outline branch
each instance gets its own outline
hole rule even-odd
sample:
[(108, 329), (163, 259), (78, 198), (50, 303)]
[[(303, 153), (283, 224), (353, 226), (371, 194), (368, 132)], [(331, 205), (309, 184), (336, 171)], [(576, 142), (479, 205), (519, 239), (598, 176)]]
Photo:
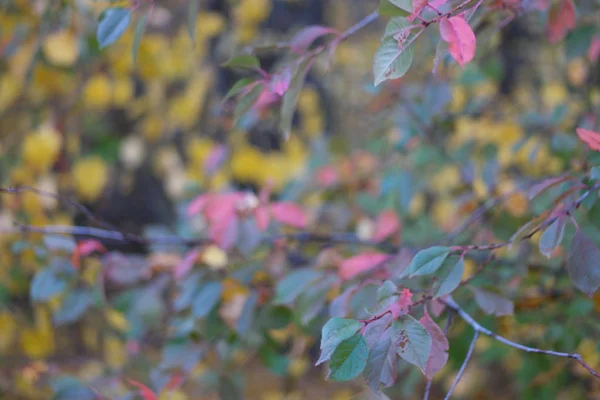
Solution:
[(452, 299), (448, 298), (440, 301), (455, 312), (477, 332), (481, 333), (509, 346), (529, 353), (537, 353), (559, 357), (568, 358), (575, 360), (582, 366), (592, 375), (597, 378), (600, 378), (600, 373), (594, 370), (591, 366), (584, 362), (581, 355), (577, 353), (571, 353), (559, 352), (552, 350), (547, 350), (530, 347), (514, 342), (499, 335), (484, 327), (477, 322)]
[(480, 333), (480, 331), (476, 330), (472, 340), (466, 356), (462, 365), (456, 376), (454, 381), (451, 387), (443, 400), (449, 400), (452, 394), (452, 393), (458, 384), (464, 373), (466, 369), (467, 365), (469, 361), (472, 356), (476, 343)]

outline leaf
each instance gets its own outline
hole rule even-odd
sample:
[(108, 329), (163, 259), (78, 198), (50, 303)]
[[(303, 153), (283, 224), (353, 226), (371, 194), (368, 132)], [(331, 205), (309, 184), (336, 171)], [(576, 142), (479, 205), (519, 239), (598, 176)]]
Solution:
[(138, 21), (135, 28), (134, 32), (134, 36), (132, 48), (132, 53), (133, 63), (136, 63), (137, 56), (142, 37), (145, 31), (148, 17), (148, 14), (144, 14)]
[(398, 217), (395, 211), (388, 209), (380, 213), (375, 223), (375, 231), (373, 235), (373, 241), (377, 242), (381, 242), (391, 236), (399, 230), (400, 226), (400, 222)]
[(342, 279), (347, 280), (351, 279), (362, 273), (374, 268), (381, 264), (391, 257), (387, 254), (375, 252), (365, 252), (345, 260), (340, 264), (338, 272), (339, 275)]
[(72, 255), (71, 261), (76, 268), (80, 268), (81, 257), (86, 256), (96, 251), (101, 253), (107, 252), (107, 250), (102, 243), (97, 240), (92, 239), (88, 239), (77, 243), (76, 247)]
[(351, 337), (341, 342), (332, 354), (329, 366), (329, 373), (328, 377), (336, 381), (347, 381), (355, 378), (361, 374), (365, 367), (369, 353), (364, 337), (360, 334), (356, 334)]
[(307, 217), (303, 209), (298, 204), (291, 202), (278, 202), (271, 205), (270, 209), (272, 217), (279, 222), (299, 229), (305, 228), (307, 223)]
[[(397, 35), (404, 33), (407, 35), (410, 31), (409, 29), (411, 25), (407, 18), (401, 17), (395, 17), (390, 20), (387, 24), (385, 29), (384, 34), (381, 38), (382, 44), (385, 40), (394, 38)], [(398, 40), (395, 41), (398, 42)]]
[(433, 7), (437, 9), (441, 6), (445, 4), (448, 0), (431, 0), (433, 1), (425, 0), (412, 0), (412, 4), (413, 12), (409, 19), (412, 22), (423, 10), (429, 3)]
[(188, 274), (188, 272), (192, 269), (198, 258), (200, 254), (200, 249), (193, 249), (186, 254), (182, 261), (177, 264), (173, 269), (173, 272), (175, 280), (180, 280)]
[(301, 62), (296, 70), (287, 90), (284, 94), (280, 114), (279, 127), (285, 138), (288, 138), (291, 132), (292, 122), (299, 96), (309, 71), (312, 66), (314, 60), (313, 57), (305, 59)]
[(332, 28), (318, 25), (312, 25), (302, 29), (293, 36), (289, 43), (290, 47), (292, 51), (297, 53), (301, 53), (307, 50), (315, 40), (321, 37), (331, 34), (337, 34), (336, 30)]
[(449, 44), (449, 51), (453, 58), (462, 66), (463, 66), (472, 60), (475, 54), (476, 46), (476, 38), (473, 31), (463, 16), (454, 16), (440, 21), (440, 34), (442, 39)]
[(576, 128), (576, 132), (579, 137), (591, 150), (600, 151), (600, 134), (596, 132), (587, 129), (581, 128)]
[(373, 64), (374, 78), (374, 85), (377, 86), (381, 83), (387, 80), (400, 78), (406, 74), (413, 60), (413, 50), (412, 46), (406, 49), (399, 49), (397, 40), (391, 39), (386, 39), (381, 45), (375, 54)]
[(444, 367), (448, 360), (449, 343), (443, 331), (430, 316), (425, 307), (424, 316), (419, 321), (425, 328), (429, 334), (432, 340), (431, 352), (426, 364), (425, 373), (428, 379), (432, 379), (434, 375)]
[(237, 124), (240, 118), (246, 114), (255, 104), (264, 88), (265, 84), (258, 84), (253, 86), (251, 90), (247, 93), (241, 97), (236, 105), (234, 112), (234, 123)]
[(550, 10), (548, 23), (547, 36), (550, 42), (554, 44), (558, 42), (564, 38), (569, 30), (573, 29), (576, 23), (575, 19), (575, 6), (572, 0), (561, 0), (560, 2), (555, 4)]
[(514, 314), (514, 306), (512, 301), (492, 292), (478, 288), (472, 288), (476, 301), (479, 306), (485, 313), (497, 316), (505, 316)]
[(378, 390), (380, 382), (386, 387), (392, 386), (395, 380), (397, 373), (397, 356), (391, 334), (394, 329), (387, 328), (369, 350), (369, 354), (363, 374), (369, 387), (373, 390)]
[(440, 284), (436, 292), (434, 297), (437, 298), (441, 297), (452, 292), (457, 288), (461, 281), (464, 271), (464, 258), (465, 257), (461, 256), (458, 261), (454, 264), (444, 279), (440, 280)]
[(379, 303), (389, 298), (394, 296), (398, 297), (398, 292), (399, 294), (398, 288), (392, 281), (388, 280), (386, 280), (383, 284), (377, 291), (377, 300), (376, 298), (377, 303)]
[(131, 19), (131, 11), (124, 8), (107, 8), (102, 14), (96, 32), (97, 39), (100, 49), (104, 48), (109, 45), (115, 42), (120, 38), (127, 28)]
[(544, 255), (549, 259), (560, 244), (564, 236), (565, 226), (566, 225), (564, 216), (559, 216), (548, 226), (542, 234), (539, 241), (539, 246), (540, 252)]
[(241, 335), (245, 335), (250, 329), (255, 319), (254, 315), (256, 311), (256, 307), (258, 302), (258, 295), (257, 291), (253, 291), (248, 297), (245, 302), (242, 311), (241, 315), (236, 324), (236, 331)]
[(596, 245), (578, 228), (572, 240), (568, 255), (567, 268), (570, 277), (575, 287), (592, 297), (595, 292), (600, 288), (600, 251)]
[(248, 89), (248, 86), (256, 82), (254, 79), (250, 78), (243, 78), (239, 80), (230, 88), (230, 89), (227, 93), (222, 101), (223, 102), (225, 102), (232, 97), (236, 96), (242, 92), (246, 89)]
[(220, 66), (229, 68), (252, 69), (260, 69), (260, 64), (259, 60), (256, 56), (250, 55), (244, 54), (246, 55), (239, 55), (232, 58)]
[(91, 297), (89, 292), (84, 289), (75, 289), (64, 298), (60, 307), (53, 315), (53, 321), (59, 325), (76, 321), (82, 316), (91, 304)]
[(200, 287), (198, 293), (196, 294), (192, 303), (192, 314), (197, 318), (202, 318), (207, 316), (212, 311), (219, 301), (221, 296), (222, 288), (221, 282), (208, 282), (208, 283)]
[(529, 200), (531, 200), (538, 196), (550, 188), (568, 180), (573, 179), (568, 176), (563, 176), (561, 177), (557, 177), (546, 179), (532, 186), (528, 191), (528, 196)]
[(392, 17), (396, 17), (400, 16), (404, 17), (409, 15), (413, 12), (412, 4), (411, 0), (380, 0), (378, 11), (379, 15), (383, 16)]
[(143, 384), (134, 380), (130, 379), (126, 379), (127, 382), (132, 385), (136, 387), (140, 390), (140, 393), (144, 400), (157, 400), (157, 396), (150, 388)]
[(322, 277), (322, 273), (309, 268), (304, 268), (292, 272), (279, 282), (276, 286), (274, 304), (291, 304), (306, 288), (310, 283)]
[(396, 345), (396, 351), (399, 356), (408, 362), (420, 368), (425, 373), (428, 360), (431, 352), (432, 340), (426, 328), (418, 321), (409, 315), (404, 315), (393, 323), (394, 335), (394, 341)]
[(447, 247), (439, 246), (434, 246), (420, 251), (415, 255), (405, 273), (411, 277), (431, 274), (437, 271), (442, 265), (449, 254), (451, 250)]
[(321, 354), (315, 365), (318, 365), (326, 361), (328, 361), (336, 348), (342, 341), (352, 337), (362, 326), (362, 322), (355, 320), (335, 317), (330, 319), (323, 327), (321, 333), (321, 342), (320, 344)]
[(197, 16), (199, 11), (199, 4), (200, 0), (189, 0), (187, 16), (188, 17), (187, 22), (187, 28), (188, 34), (193, 44), (195, 45)]
[(30, 292), (30, 296), (33, 301), (45, 301), (58, 294), (62, 293), (67, 288), (67, 282), (59, 277), (53, 270), (47, 268), (39, 271), (34, 277), (31, 283)]

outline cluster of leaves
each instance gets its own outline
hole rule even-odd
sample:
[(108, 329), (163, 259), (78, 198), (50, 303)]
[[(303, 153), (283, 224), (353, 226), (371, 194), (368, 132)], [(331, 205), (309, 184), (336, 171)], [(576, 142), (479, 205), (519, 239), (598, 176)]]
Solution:
[[(11, 352), (18, 337), (23, 353), (31, 359), (46, 359), (52, 354), (67, 354), (72, 347), (60, 341), (60, 326), (81, 323), (83, 347), (104, 356), (103, 366), (81, 376), (55, 376), (47, 364), (33, 363), (15, 373), (19, 394), (35, 396), (28, 387), (51, 392), (58, 398), (119, 398), (138, 388), (145, 399), (216, 393), (227, 400), (241, 397), (242, 380), (255, 357), (275, 375), (299, 378), (314, 364), (327, 363), (329, 380), (348, 381), (362, 377), (371, 391), (384, 398), (382, 387), (391, 394), (413, 394), (420, 370), (427, 381), (452, 392), (449, 370), (462, 363), (466, 324), (455, 321), (442, 331), (435, 319), (455, 315), (478, 333), (489, 334), (457, 304), (477, 304), (483, 322), (505, 335), (539, 345), (533, 352), (558, 355), (543, 348), (582, 353), (586, 363), (572, 353), (558, 353), (578, 361), (569, 369), (556, 361), (526, 362), (499, 347), (512, 343), (515, 350), (531, 349), (505, 340), (476, 351), (484, 360), (499, 360), (518, 376), (520, 394), (543, 397), (565, 389), (570, 397), (584, 397), (581, 381), (600, 368), (595, 317), (600, 312), (597, 219), (599, 178), (597, 153), (586, 152), (576, 135), (593, 151), (600, 151), (600, 135), (594, 131), (600, 97), (584, 83), (599, 59), (598, 29), (590, 23), (577, 28), (573, 1), (542, 2), (422, 1), (382, 0), (377, 12), (343, 32), (323, 26), (308, 26), (274, 47), (292, 59), (270, 72), (261, 68), (257, 49), (231, 58), (223, 67), (248, 72), (223, 98), (236, 100), (230, 129), (279, 106), (279, 129), (288, 139), (284, 156), (267, 162), (248, 150), (242, 159), (228, 158), (228, 147), (203, 138), (187, 142), (192, 165), (185, 173), (180, 165), (168, 178), (187, 173), (193, 190), (174, 190), (183, 210), (174, 234), (153, 232), (138, 236), (107, 227), (71, 226), (58, 197), (39, 190), (7, 190), (0, 227), (11, 234), (0, 236), (4, 265), (13, 265), (3, 282), (8, 304), (26, 290), (34, 312), (22, 329), (8, 308), (0, 314), (1, 351)], [(145, 34), (157, 6), (149, 0), (104, 10), (92, 35), (95, 45), (78, 46), (71, 31), (54, 32), (44, 43), (41, 76), (57, 67), (77, 70), (80, 49), (107, 48), (93, 57), (110, 59), (105, 68), (128, 84), (137, 73), (149, 84), (148, 96), (129, 111), (142, 116), (144, 137), (154, 144), (158, 112), (166, 102), (170, 129), (194, 130), (210, 76), (182, 66), (192, 77), (184, 94), (167, 98), (160, 81), (182, 78), (179, 71), (164, 65), (189, 58), (190, 36), (199, 50), (220, 30), (220, 18), (198, 10), (199, 1), (189, 1), (187, 27), (172, 41), (173, 49), (156, 33)], [(338, 157), (317, 152), (309, 158), (292, 129), (295, 110), (315, 103), (303, 88), (307, 74), (324, 57), (335, 67), (334, 54), (347, 52), (347, 40), (379, 16), (389, 17), (372, 63), (376, 101), (392, 102), (393, 128), (372, 124), (373, 134), (358, 141), (362, 150)], [(568, 74), (564, 82), (543, 81), (540, 96), (532, 101), (527, 87), (513, 98), (496, 103), (497, 59), (474, 61), (483, 36), (476, 30), (489, 19), (525, 10), (544, 26), (551, 43), (567, 39)], [(19, 101), (50, 105), (81, 80), (84, 93), (83, 109), (74, 108), (66, 121), (86, 121), (77, 113), (92, 109), (94, 121), (102, 120), (110, 103), (124, 106), (137, 96), (125, 96), (91, 67), (92, 77), (64, 78), (68, 88), (9, 90), (0, 95), (0, 112), (12, 111)], [(64, 151), (76, 146), (62, 132), (65, 121), (36, 127), (24, 140), (10, 182), (15, 185), (44, 182)], [(72, 172), (78, 198), (92, 201), (102, 193), (109, 176), (103, 160), (97, 157), (76, 165)], [(433, 63), (440, 80), (427, 83), (408, 80), (385, 87), (381, 83), (407, 75), (420, 46), (426, 47), (437, 42)], [(149, 255), (127, 255), (106, 249), (103, 239), (149, 244)], [(258, 195), (230, 187), (226, 169), (255, 178), (263, 190)], [(135, 139), (121, 146), (122, 162), (138, 166), (143, 156)], [(8, 56), (11, 71), (22, 65), (25, 56)], [(310, 360), (310, 347), (320, 338), (320, 357)], [(388, 120), (377, 104), (371, 108), (378, 121)], [(55, 234), (95, 238), (88, 240), (56, 239)], [(269, 181), (280, 193), (273, 201)], [(244, 10), (248, 20), (262, 19)], [(555, 297), (568, 300), (557, 307)], [(162, 346), (151, 343), (158, 335)], [(279, 169), (293, 172), (279, 176)]]

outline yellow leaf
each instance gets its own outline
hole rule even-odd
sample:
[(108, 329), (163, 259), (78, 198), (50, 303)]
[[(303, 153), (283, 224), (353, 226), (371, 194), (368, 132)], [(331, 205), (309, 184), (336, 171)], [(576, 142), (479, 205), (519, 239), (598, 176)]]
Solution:
[(60, 133), (55, 129), (49, 125), (43, 125), (36, 132), (27, 135), (22, 145), (22, 156), (25, 163), (37, 172), (47, 172), (57, 159), (61, 148), (62, 140)]
[(12, 346), (16, 332), (17, 324), (14, 318), (11, 313), (6, 310), (0, 311), (0, 351), (4, 352)]
[(86, 83), (83, 89), (83, 99), (84, 103), (88, 108), (96, 110), (105, 110), (110, 106), (113, 98), (113, 87), (108, 77), (103, 74), (97, 74), (90, 78)]
[(119, 331), (124, 332), (129, 329), (129, 324), (124, 314), (118, 311), (111, 309), (106, 309), (105, 313), (105, 317), (110, 326)]
[(176, 390), (170, 390), (166, 389), (160, 393), (158, 397), (158, 400), (188, 400), (189, 398), (187, 394), (186, 394), (182, 391), (178, 389)]
[(73, 181), (77, 192), (80, 197), (87, 201), (94, 201), (99, 196), (106, 186), (108, 179), (108, 172), (106, 164), (100, 157), (96, 156), (82, 159), (77, 162), (73, 169)]
[(42, 331), (31, 328), (26, 328), (21, 333), (21, 347), (24, 353), (29, 357), (33, 359), (40, 359), (48, 356), (54, 351), (54, 338), (52, 332), (46, 331)]
[(298, 378), (306, 374), (311, 364), (304, 358), (295, 358), (290, 361), (288, 368), (289, 375), (295, 378)]
[(201, 261), (208, 266), (213, 270), (217, 270), (225, 268), (228, 262), (227, 255), (222, 249), (214, 245), (210, 245), (203, 250), (201, 256)]
[(72, 66), (77, 61), (79, 54), (79, 48), (78, 39), (73, 32), (66, 30), (55, 32), (47, 36), (42, 46), (45, 57), (51, 63), (58, 66), (65, 67)]
[(124, 366), (127, 360), (127, 352), (124, 343), (120, 339), (113, 335), (107, 335), (104, 339), (103, 345), (104, 351), (104, 358), (109, 367), (115, 369), (119, 369)]

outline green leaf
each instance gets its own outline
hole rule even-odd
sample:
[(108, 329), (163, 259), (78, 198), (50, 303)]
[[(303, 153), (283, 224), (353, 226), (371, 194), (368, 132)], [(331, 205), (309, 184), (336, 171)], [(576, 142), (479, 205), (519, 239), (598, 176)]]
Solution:
[(258, 301), (258, 295), (256, 291), (253, 291), (247, 298), (242, 311), (241, 315), (236, 324), (236, 329), (239, 334), (242, 335), (246, 334), (250, 329), (254, 321), (254, 316), (256, 308)]
[(285, 327), (291, 322), (292, 318), (292, 311), (288, 307), (280, 305), (278, 306), (272, 306), (264, 307), (259, 317), (259, 321), (261, 326), (266, 330), (273, 330), (281, 329)]
[(242, 116), (243, 116), (253, 107), (261, 93), (264, 88), (264, 84), (257, 84), (253, 89), (239, 100), (235, 108), (234, 113), (234, 123), (237, 124)]
[(281, 108), (279, 126), (281, 131), (286, 138), (289, 137), (291, 131), (293, 118), (299, 97), (305, 81), (313, 62), (313, 58), (307, 58), (301, 62), (295, 72), (293, 77), (290, 82), (289, 86), (284, 95)]
[(378, 303), (392, 296), (397, 295), (398, 295), (398, 288), (392, 281), (388, 280), (387, 279), (379, 289), (378, 287), (376, 301)]
[(97, 40), (101, 49), (115, 42), (120, 38), (127, 28), (131, 19), (131, 11), (124, 8), (109, 8), (102, 13), (96, 32)]
[(436, 298), (443, 296), (452, 292), (457, 288), (461, 281), (464, 271), (464, 257), (461, 256), (457, 262), (453, 265), (444, 279), (440, 280), (440, 284), (436, 292), (435, 297)]
[(134, 33), (133, 43), (132, 50), (133, 63), (135, 64), (137, 57), (141, 40), (145, 31), (148, 17), (148, 14), (144, 14), (138, 21), (135, 28)]
[(545, 229), (540, 238), (539, 245), (539, 249), (541, 253), (549, 259), (552, 255), (555, 249), (559, 246), (563, 239), (566, 224), (565, 222), (565, 218), (561, 216), (562, 217), (558, 217)]
[(329, 366), (329, 378), (336, 381), (346, 381), (354, 379), (361, 374), (365, 367), (369, 353), (364, 337), (360, 334), (356, 334), (351, 337), (341, 342), (334, 351)]
[(429, 248), (419, 251), (412, 260), (405, 273), (412, 277), (415, 276), (419, 276), (431, 274), (437, 271), (442, 265), (446, 258), (449, 254), (451, 250), (447, 247), (439, 246), (434, 246)]
[(274, 304), (291, 304), (301, 293), (305, 291), (309, 284), (322, 276), (322, 272), (307, 268), (305, 269), (300, 269), (292, 272), (282, 280), (278, 284), (275, 291), (275, 295)]
[(192, 42), (195, 46), (195, 34), (197, 17), (199, 10), (199, 0), (189, 0), (188, 9), (188, 13), (187, 28), (189, 36)]
[(342, 341), (347, 339), (354, 335), (362, 326), (362, 322), (355, 320), (335, 317), (331, 319), (323, 326), (321, 334), (321, 345), (320, 343), (321, 355), (315, 365), (318, 365), (330, 359), (335, 349)]
[(395, 350), (399, 356), (408, 362), (420, 368), (424, 374), (426, 366), (431, 350), (432, 340), (426, 328), (418, 321), (409, 315), (403, 315), (392, 324), (395, 331), (395, 343), (399, 343)]
[(214, 308), (217, 304), (219, 302), (222, 290), (222, 286), (220, 282), (209, 282), (200, 288), (199, 291), (194, 298), (192, 305), (192, 313), (195, 317), (200, 318), (207, 316)]
[(250, 85), (255, 82), (255, 80), (250, 78), (242, 78), (235, 83), (228, 92), (224, 98), (223, 103), (232, 97), (240, 93), (246, 88)]
[(260, 63), (257, 57), (250, 55), (239, 55), (232, 58), (223, 64), (221, 66), (231, 68), (252, 69), (256, 69), (260, 68)]
[(179, 288), (178, 294), (173, 301), (173, 307), (175, 311), (181, 311), (191, 305), (197, 290), (199, 286), (200, 280), (204, 274), (201, 272), (196, 272), (186, 277), (186, 279), (180, 283)]
[(594, 180), (600, 180), (600, 166), (595, 166), (591, 168), (590, 173), (590, 178)]
[(413, 60), (413, 47), (399, 49), (397, 40), (391, 39), (386, 39), (381, 45), (375, 54), (373, 63), (374, 79), (374, 85), (377, 86), (386, 80), (399, 78), (406, 74)]
[(82, 316), (91, 304), (91, 297), (88, 291), (84, 289), (75, 289), (66, 296), (63, 300), (60, 308), (53, 315), (53, 321), (59, 325), (76, 321)]
[[(387, 23), (384, 34), (381, 39), (382, 42), (389, 39), (393, 39), (393, 36), (404, 31), (409, 32), (407, 29), (411, 24), (407, 18), (401, 17), (393, 18)], [(397, 48), (397, 41), (396, 46)]]
[(589, 296), (592, 297), (596, 291), (600, 288), (600, 251), (596, 245), (579, 228), (572, 239), (568, 255), (567, 268), (570, 278), (575, 286)]
[(380, 382), (387, 387), (393, 385), (397, 374), (397, 356), (391, 335), (392, 329), (388, 327), (369, 350), (369, 354), (363, 374), (369, 387), (373, 390), (378, 390)]
[(380, 0), (378, 12), (381, 16), (394, 17), (403, 16), (407, 16), (411, 14), (413, 10), (412, 3), (410, 0)]
[(67, 288), (67, 282), (59, 277), (53, 270), (47, 268), (39, 271), (33, 278), (30, 289), (30, 296), (33, 301), (45, 301), (58, 294), (62, 293)]

